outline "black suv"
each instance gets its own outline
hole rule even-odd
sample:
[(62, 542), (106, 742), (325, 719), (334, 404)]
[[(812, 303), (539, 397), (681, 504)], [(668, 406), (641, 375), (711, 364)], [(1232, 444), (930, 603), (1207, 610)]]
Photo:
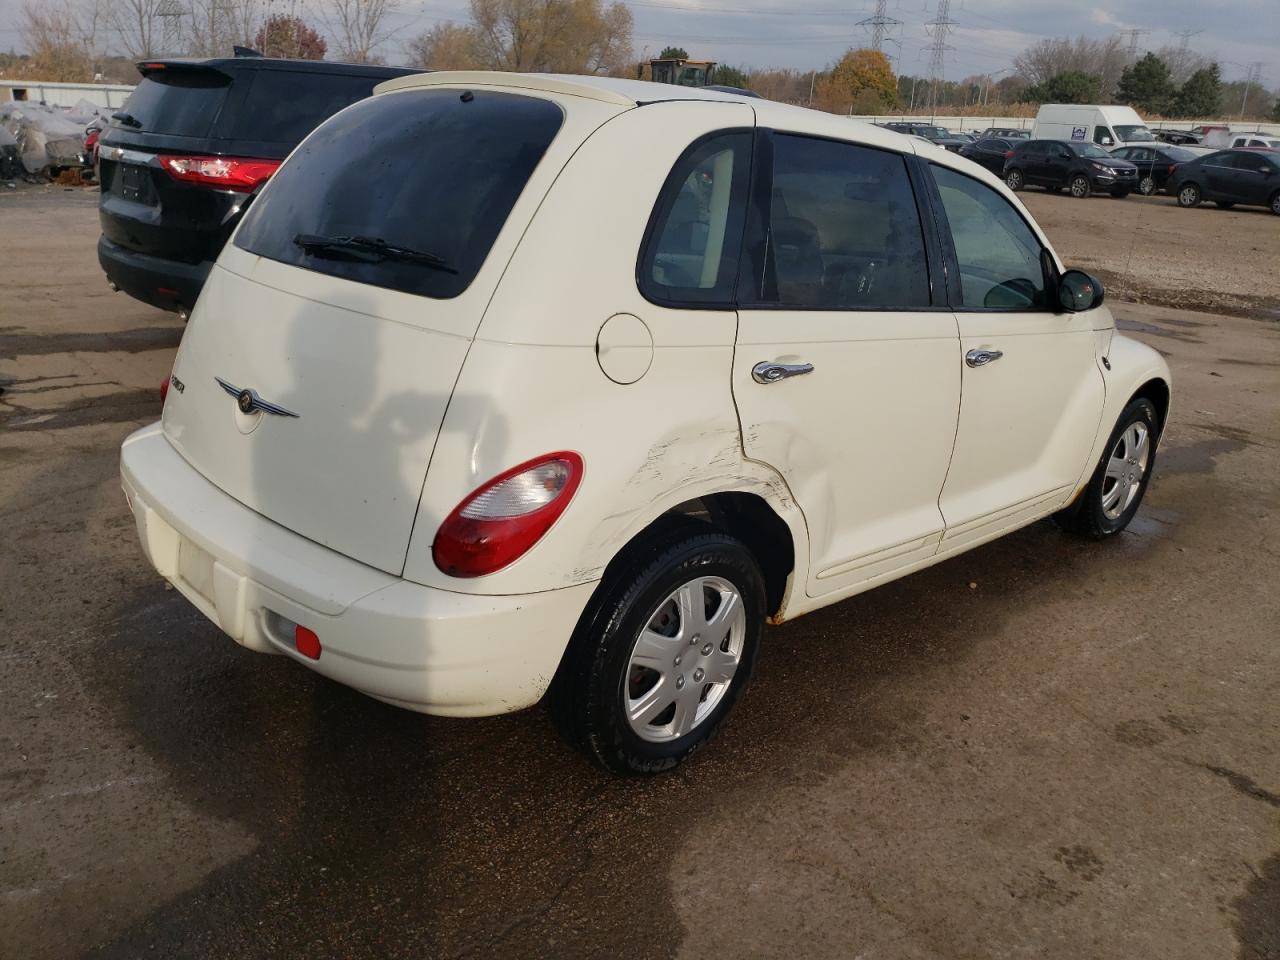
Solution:
[(1074, 198), (1086, 198), (1095, 190), (1105, 191), (1118, 198), (1124, 197), (1138, 187), (1137, 168), (1134, 163), (1116, 157), (1098, 145), (1080, 141), (1034, 139), (1016, 144), (1011, 155), (1006, 159), (1003, 171), (1004, 179), (1009, 188), (1016, 191), (1028, 185), (1039, 185), (1055, 192), (1067, 187)]
[(971, 141), (965, 138), (955, 136), (943, 127), (930, 124), (906, 122), (886, 122), (883, 127), (899, 133), (921, 137), (930, 141), (952, 152), (959, 152), (960, 148)]
[(101, 192), (99, 260), (112, 286), (150, 304), (185, 314), (194, 304), (214, 261), (250, 202), (290, 151), (323, 120), (350, 104), (370, 95), (375, 84), (418, 70), (314, 61), (239, 56), (233, 58), (149, 61), (137, 64), (143, 79), (103, 133), (99, 142)]

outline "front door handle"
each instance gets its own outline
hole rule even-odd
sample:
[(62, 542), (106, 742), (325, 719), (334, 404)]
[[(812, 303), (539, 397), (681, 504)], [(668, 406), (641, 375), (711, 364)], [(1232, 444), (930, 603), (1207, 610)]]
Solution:
[(762, 384), (770, 384), (791, 377), (811, 373), (814, 368), (813, 363), (801, 363), (793, 364), (768, 361), (761, 361), (752, 368), (752, 376), (755, 381)]
[(994, 361), (999, 359), (1003, 356), (1003, 352), (999, 350), (979, 349), (974, 349), (967, 352), (965, 356), (965, 362), (969, 367), (974, 368), (986, 365)]

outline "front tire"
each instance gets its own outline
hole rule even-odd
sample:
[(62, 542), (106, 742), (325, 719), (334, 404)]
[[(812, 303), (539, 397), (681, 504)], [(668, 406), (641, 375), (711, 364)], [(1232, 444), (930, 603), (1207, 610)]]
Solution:
[(1025, 177), (1021, 170), (1015, 169), (1008, 171), (1005, 175), (1005, 182), (1009, 189), (1016, 192), (1022, 190), (1025, 186)]
[(1120, 532), (1130, 523), (1142, 500), (1152, 473), (1160, 429), (1159, 419), (1154, 405), (1144, 397), (1130, 402), (1121, 415), (1105, 447), (1103, 456), (1084, 490), (1072, 504), (1055, 515), (1055, 520), (1063, 529), (1091, 539), (1104, 539)]
[(554, 690), (559, 722), (567, 737), (603, 768), (620, 775), (650, 775), (673, 769), (712, 738), (749, 682), (765, 615), (764, 580), (754, 556), (739, 540), (713, 529), (685, 526), (646, 546), (607, 577), (574, 634)]
[(1201, 192), (1199, 186), (1193, 183), (1188, 183), (1180, 186), (1177, 196), (1179, 206), (1186, 208), (1192, 208), (1198, 205), (1201, 201)]
[(1079, 199), (1083, 199), (1089, 197), (1092, 191), (1092, 185), (1090, 180), (1086, 175), (1078, 174), (1071, 178), (1069, 185), (1072, 197)]

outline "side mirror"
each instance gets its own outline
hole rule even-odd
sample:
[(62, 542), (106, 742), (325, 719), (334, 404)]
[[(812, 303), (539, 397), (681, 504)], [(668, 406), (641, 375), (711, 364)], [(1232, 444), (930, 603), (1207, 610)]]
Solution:
[(1101, 146), (1111, 146), (1114, 142), (1112, 138), (1104, 136), (1101, 141)]
[(1061, 307), (1068, 312), (1076, 312), (1093, 309), (1101, 305), (1104, 299), (1104, 288), (1102, 282), (1079, 270), (1069, 270), (1060, 277), (1058, 288), (1058, 297)]

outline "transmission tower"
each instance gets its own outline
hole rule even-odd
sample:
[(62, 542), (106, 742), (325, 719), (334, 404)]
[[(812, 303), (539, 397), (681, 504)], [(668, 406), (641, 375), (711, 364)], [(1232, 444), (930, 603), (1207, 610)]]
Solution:
[(870, 47), (881, 52), (886, 39), (890, 42), (895, 42), (890, 34), (895, 28), (901, 26), (902, 21), (888, 15), (888, 0), (876, 0), (874, 15), (857, 22), (855, 26), (860, 26), (869, 31), (871, 39)]
[(949, 16), (950, 0), (938, 0), (937, 12), (933, 20), (929, 21), (924, 25), (932, 41), (925, 48), (930, 53), (929, 72), (930, 89), (929, 94), (929, 106), (931, 115), (937, 106), (937, 86), (944, 73), (945, 53), (954, 48), (945, 42), (957, 22)]
[(1128, 54), (1130, 58), (1136, 57), (1140, 37), (1150, 32), (1148, 29), (1138, 29), (1137, 28), (1120, 31), (1120, 36), (1128, 38)]
[(1240, 119), (1243, 120), (1245, 115), (1247, 104), (1247, 99), (1252, 86), (1261, 82), (1262, 76), (1262, 71), (1265, 61), (1254, 61), (1249, 64), (1245, 79), (1244, 91), (1241, 104)]
[(1178, 82), (1184, 81), (1189, 52), (1189, 40), (1203, 31), (1197, 30), (1195, 31), (1176, 31), (1172, 34), (1180, 39), (1175, 55), (1176, 59), (1174, 74)]
[(161, 35), (161, 48), (166, 55), (172, 55), (180, 52), (181, 36), (182, 36), (181, 19), (187, 12), (183, 5), (177, 0), (161, 0), (155, 11), (155, 16), (159, 18), (162, 24)]

